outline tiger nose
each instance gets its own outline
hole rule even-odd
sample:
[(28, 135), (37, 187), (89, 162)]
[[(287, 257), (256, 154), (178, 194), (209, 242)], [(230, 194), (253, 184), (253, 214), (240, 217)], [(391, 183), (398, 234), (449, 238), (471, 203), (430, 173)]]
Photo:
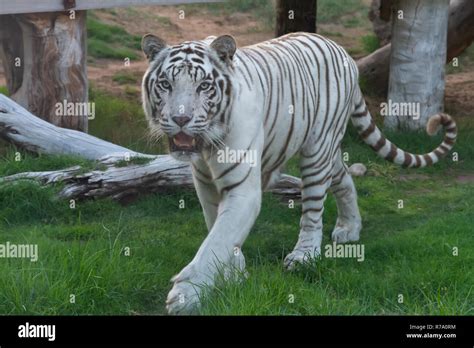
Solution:
[(191, 117), (187, 116), (174, 116), (176, 117), (172, 117), (172, 119), (178, 126), (182, 127), (191, 121)]

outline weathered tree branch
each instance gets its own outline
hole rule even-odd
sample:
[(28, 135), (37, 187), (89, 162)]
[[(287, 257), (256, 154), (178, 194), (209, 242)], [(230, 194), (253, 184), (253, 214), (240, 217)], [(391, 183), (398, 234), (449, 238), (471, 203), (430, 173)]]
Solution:
[(57, 127), (35, 116), (11, 99), (1, 94), (0, 95), (0, 137), (9, 142), (14, 144), (19, 147), (35, 153), (42, 153), (56, 155), (75, 155), (92, 160), (97, 160), (105, 156), (109, 156), (114, 154), (122, 159), (129, 154), (130, 157), (139, 156), (149, 156), (144, 154), (140, 154), (118, 145), (113, 144), (81, 132), (69, 129)]

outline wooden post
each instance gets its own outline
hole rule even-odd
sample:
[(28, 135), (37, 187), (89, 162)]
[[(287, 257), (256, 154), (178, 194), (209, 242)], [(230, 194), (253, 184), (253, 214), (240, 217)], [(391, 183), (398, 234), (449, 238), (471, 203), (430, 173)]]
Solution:
[(276, 9), (276, 35), (277, 37), (288, 33), (301, 31), (315, 33), (316, 29), (317, 0), (277, 0)]
[[(6, 74), (10, 95), (14, 100), (34, 114), (55, 125), (87, 132), (88, 127), (87, 108), (84, 107), (88, 101), (88, 88), (86, 68), (86, 11), (59, 12), (7, 15), (1, 16), (0, 27), (0, 53)], [(58, 108), (58, 103), (71, 106), (68, 113)]]

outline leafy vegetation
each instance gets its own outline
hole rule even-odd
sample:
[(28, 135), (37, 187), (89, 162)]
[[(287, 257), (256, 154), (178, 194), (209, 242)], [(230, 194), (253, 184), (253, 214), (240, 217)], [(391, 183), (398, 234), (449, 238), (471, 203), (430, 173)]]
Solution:
[(138, 56), (136, 51), (140, 49), (141, 41), (141, 37), (139, 36), (129, 34), (126, 30), (118, 26), (104, 23), (98, 20), (91, 14), (87, 19), (87, 33), (88, 37), (87, 42), (89, 56), (96, 58), (101, 58), (122, 59), (128, 58), (131, 60), (136, 60)]
[(97, 117), (89, 122), (89, 132), (93, 135), (105, 140), (121, 145), (136, 151), (148, 153), (157, 153), (165, 151), (165, 145), (161, 142), (154, 140), (150, 138), (147, 124), (142, 107), (138, 102), (139, 98), (135, 96), (130, 100), (111, 95), (105, 92), (97, 90), (92, 87), (89, 92), (90, 100), (95, 103)]
[(380, 48), (380, 44), (379, 40), (376, 35), (370, 34), (369, 35), (365, 35), (361, 37), (361, 40), (363, 48), (366, 54), (369, 54)]
[(457, 66), (454, 65), (454, 61), (452, 61), (446, 65), (446, 70), (447, 74), (453, 74), (465, 71), (473, 70), (472, 69), (474, 66), (474, 45), (471, 44), (465, 51), (461, 53), (459, 57), (457, 57)]
[(67, 156), (37, 155), (15, 149), (13, 146), (8, 145), (2, 148), (3, 152), (0, 152), (0, 160), (2, 164), (0, 167), (0, 177), (6, 176), (28, 171), (41, 171), (58, 170), (78, 165), (88, 169), (94, 168), (93, 162), (74, 156)]
[(0, 94), (5, 94), (3, 95), (9, 96), (9, 94), (8, 90), (6, 86), (0, 86)]

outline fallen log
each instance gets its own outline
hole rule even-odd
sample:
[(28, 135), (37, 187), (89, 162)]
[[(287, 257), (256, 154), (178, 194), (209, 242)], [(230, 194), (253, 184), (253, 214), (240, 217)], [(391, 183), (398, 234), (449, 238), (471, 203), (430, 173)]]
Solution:
[[(190, 166), (183, 162), (179, 162), (166, 155), (161, 155), (146, 164), (136, 165), (132, 164), (122, 167), (111, 166), (104, 170), (94, 170), (84, 173), (82, 166), (76, 166), (60, 170), (39, 172), (26, 172), (0, 178), (0, 183), (5, 183), (23, 180), (35, 181), (43, 185), (50, 185), (56, 183), (62, 183), (66, 185), (58, 194), (59, 198), (76, 199), (99, 198), (110, 198), (122, 202), (128, 202), (143, 194), (162, 192), (174, 189), (194, 189)], [(283, 173), (280, 179), (268, 192), (289, 197), (300, 198), (301, 179)]]
[(123, 202), (129, 201), (142, 194), (158, 192), (178, 188), (191, 189), (193, 185), (190, 167), (187, 163), (176, 161), (171, 156), (161, 155), (144, 164), (131, 164), (124, 166), (109, 165), (104, 170), (92, 170), (85, 173), (80, 165), (60, 170), (39, 172), (30, 172), (14, 174), (0, 179), (3, 183), (21, 180), (28, 180), (35, 181), (43, 185), (62, 183), (65, 185), (59, 193), (59, 197), (71, 199), (102, 198), (110, 197), (115, 200)]
[(0, 94), (0, 137), (9, 142), (19, 147), (29, 151), (41, 154), (64, 155), (74, 155), (93, 160), (97, 160), (104, 156), (110, 156), (112, 153), (119, 157), (148, 156), (108, 142), (79, 131), (58, 127), (34, 115), (8, 97)]

